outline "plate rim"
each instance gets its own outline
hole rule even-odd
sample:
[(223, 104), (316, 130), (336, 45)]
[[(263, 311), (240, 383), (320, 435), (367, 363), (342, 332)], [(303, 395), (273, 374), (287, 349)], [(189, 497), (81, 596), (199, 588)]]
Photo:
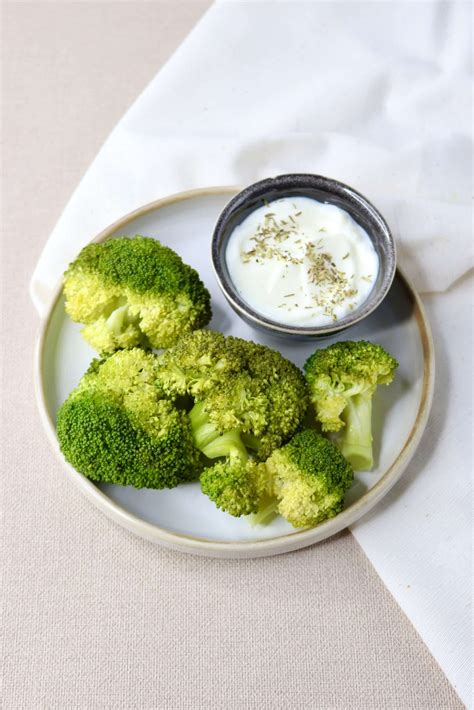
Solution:
[[(427, 424), (433, 398), (435, 369), (433, 340), (425, 309), (416, 290), (398, 264), (397, 273), (409, 292), (414, 304), (414, 315), (421, 338), (423, 354), (423, 379), (420, 401), (415, 421), (397, 457), (375, 485), (353, 504), (333, 518), (313, 528), (298, 530), (269, 539), (250, 541), (215, 541), (175, 532), (146, 521), (131, 513), (107, 496), (95, 484), (73, 468), (64, 458), (60, 450), (54, 424), (47, 411), (43, 372), (44, 350), (48, 328), (58, 300), (62, 294), (62, 279), (55, 288), (45, 313), (40, 322), (36, 338), (34, 360), (34, 384), (36, 401), (43, 427), (53, 451), (66, 470), (67, 477), (75, 483), (91, 502), (110, 518), (132, 533), (150, 541), (175, 550), (208, 557), (227, 558), (247, 558), (268, 556), (285, 553), (320, 542), (348, 527), (374, 508), (400, 478), (414, 454)], [(104, 229), (88, 243), (104, 241), (114, 233), (139, 217), (168, 206), (191, 199), (219, 195), (231, 195), (241, 190), (241, 186), (214, 186), (178, 192), (150, 202), (128, 213)]]

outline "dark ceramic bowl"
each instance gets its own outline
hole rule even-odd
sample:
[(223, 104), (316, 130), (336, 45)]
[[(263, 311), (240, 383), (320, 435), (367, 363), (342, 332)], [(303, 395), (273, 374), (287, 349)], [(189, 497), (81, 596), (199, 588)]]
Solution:
[[(384, 218), (366, 198), (352, 188), (331, 178), (310, 174), (288, 174), (262, 180), (249, 186), (232, 198), (219, 217), (214, 232), (212, 242), (212, 260), (218, 283), (230, 305), (241, 318), (251, 325), (274, 335), (308, 338), (327, 336), (345, 329), (365, 318), (377, 308), (385, 297), (394, 278), (396, 267), (396, 251), (392, 235)], [(226, 263), (225, 255), (227, 242), (232, 232), (252, 211), (266, 203), (288, 196), (303, 196), (344, 209), (366, 231), (372, 242), (379, 259), (379, 270), (377, 279), (367, 299), (360, 306), (345, 317), (328, 325), (316, 327), (302, 327), (279, 323), (266, 317), (252, 308), (240, 295), (231, 280)]]

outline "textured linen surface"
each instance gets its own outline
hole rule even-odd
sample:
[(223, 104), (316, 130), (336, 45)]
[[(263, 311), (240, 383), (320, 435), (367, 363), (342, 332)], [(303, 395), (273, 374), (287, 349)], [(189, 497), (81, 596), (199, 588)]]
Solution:
[[(4, 12), (4, 58), (8, 58), (3, 91), (4, 115), (4, 160), (12, 177), (4, 185), (1, 294), (3, 315), (2, 342), (5, 359), (2, 388), (3, 568), (3, 707), (8, 708), (269, 708), (394, 708), (461, 708), (461, 704), (411, 625), (393, 601), (349, 532), (304, 551), (266, 560), (230, 561), (199, 559), (172, 553), (133, 537), (101, 516), (64, 477), (61, 465), (52, 455), (38, 420), (32, 393), (32, 337), (38, 322), (24, 289), (53, 219), (110, 126), (193, 23), (204, 5), (178, 2), (178, 10), (168, 3), (34, 3), (10, 3)], [(442, 350), (437, 359), (449, 365)]]

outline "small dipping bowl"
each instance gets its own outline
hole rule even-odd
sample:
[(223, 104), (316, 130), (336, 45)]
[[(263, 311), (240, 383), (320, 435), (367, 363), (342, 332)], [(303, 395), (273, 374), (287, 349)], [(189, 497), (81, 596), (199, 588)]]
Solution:
[[(277, 336), (307, 339), (328, 336), (343, 330), (363, 320), (379, 306), (387, 294), (396, 272), (396, 249), (389, 227), (380, 213), (366, 198), (351, 187), (333, 179), (314, 174), (288, 174), (262, 180), (247, 187), (230, 200), (220, 215), (214, 230), (212, 241), (212, 261), (218, 283), (231, 307), (242, 319), (255, 328)], [(330, 324), (319, 326), (294, 326), (271, 319), (253, 309), (240, 295), (233, 283), (226, 262), (226, 247), (233, 230), (253, 211), (265, 204), (286, 197), (307, 197), (345, 210), (366, 232), (372, 243), (379, 260), (379, 268), (377, 278), (367, 299), (347, 315)]]

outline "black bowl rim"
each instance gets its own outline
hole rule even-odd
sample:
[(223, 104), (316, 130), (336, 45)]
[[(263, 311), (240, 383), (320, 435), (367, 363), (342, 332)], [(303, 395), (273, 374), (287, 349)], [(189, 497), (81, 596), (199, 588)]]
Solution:
[[(211, 254), (214, 271), (219, 285), (224, 295), (237, 313), (261, 329), (284, 335), (318, 336), (336, 333), (363, 320), (381, 304), (388, 292), (395, 276), (397, 263), (396, 246), (390, 229), (385, 219), (379, 211), (364, 195), (348, 185), (333, 178), (311, 173), (289, 173), (263, 179), (249, 185), (239, 192), (229, 201), (220, 214), (215, 226), (212, 238)], [(360, 308), (333, 324), (315, 327), (290, 326), (270, 319), (252, 308), (241, 298), (230, 279), (226, 275), (222, 265), (226, 250), (221, 248), (227, 222), (237, 209), (243, 208), (249, 199), (263, 199), (270, 190), (283, 190), (298, 187), (311, 187), (327, 193), (354, 199), (364, 208), (370, 217), (378, 226), (393, 258), (385, 265), (386, 269), (383, 281), (376, 292), (372, 292)], [(372, 241), (372, 235), (368, 233)]]

